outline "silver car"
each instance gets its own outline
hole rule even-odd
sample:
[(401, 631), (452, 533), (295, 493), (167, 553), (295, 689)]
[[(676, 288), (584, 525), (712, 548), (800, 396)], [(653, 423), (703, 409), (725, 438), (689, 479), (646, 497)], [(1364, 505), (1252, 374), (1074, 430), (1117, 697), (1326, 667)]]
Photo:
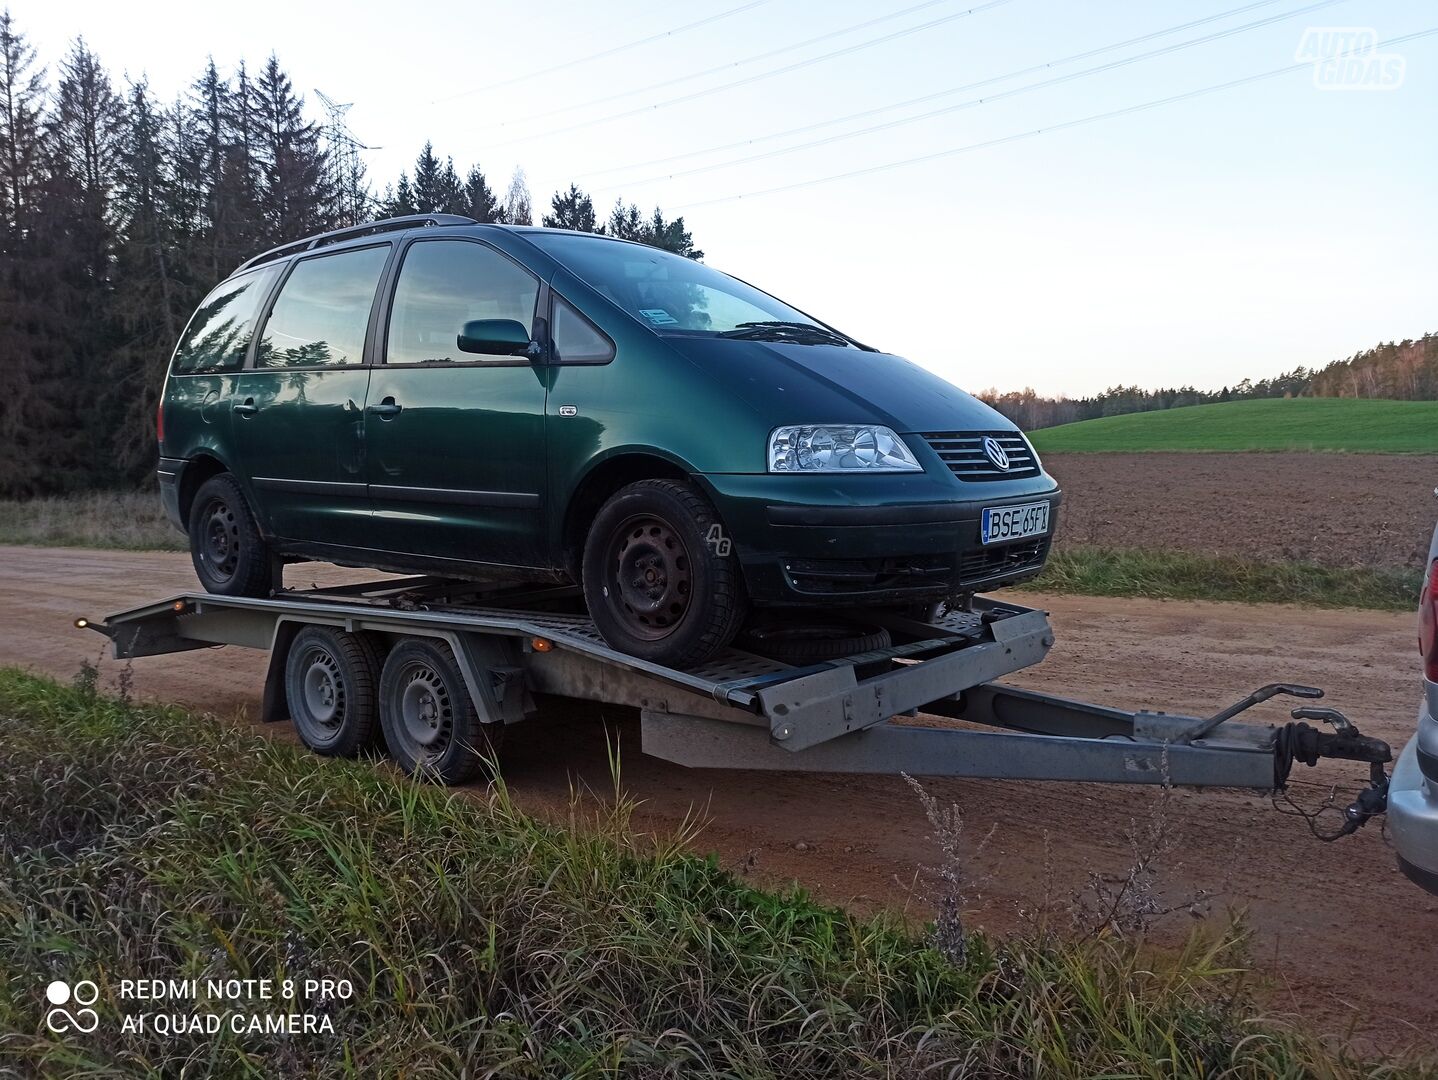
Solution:
[(1419, 710), (1417, 731), (1402, 753), (1394, 769), (1388, 793), (1388, 824), (1401, 868), (1410, 879), (1431, 892), (1438, 893), (1438, 718), (1438, 630), (1438, 531), (1435, 532), (1420, 600), (1419, 641), (1423, 667), (1424, 695)]

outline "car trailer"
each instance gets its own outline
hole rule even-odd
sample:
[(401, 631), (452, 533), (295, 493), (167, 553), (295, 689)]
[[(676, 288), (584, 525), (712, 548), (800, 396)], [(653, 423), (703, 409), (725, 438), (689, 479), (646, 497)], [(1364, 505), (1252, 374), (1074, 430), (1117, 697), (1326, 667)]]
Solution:
[[(1295, 762), (1341, 759), (1369, 764), (1371, 785), (1346, 811), (1342, 833), (1351, 832), (1384, 809), (1388, 744), (1363, 735), (1337, 710), (1303, 706), (1283, 725), (1240, 723), (1234, 717), (1275, 695), (1319, 699), (1319, 688), (1274, 683), (1207, 717), (1117, 709), (1006, 686), (993, 681), (1041, 662), (1055, 640), (1046, 612), (975, 596), (966, 609), (925, 620), (866, 610), (861, 617), (890, 631), (890, 647), (798, 667), (732, 648), (699, 668), (683, 672), (617, 652), (604, 643), (573, 588), (487, 585), (432, 577), (409, 577), (322, 588), (282, 589), (263, 599), (188, 593), (76, 625), (109, 636), (118, 660), (230, 645), (270, 651), (261, 715), (266, 721), (284, 720), (296, 710), (374, 694), (405, 645), (447, 649), (461, 685), (449, 685), (439, 664), (374, 703), (386, 728), (418, 748), (404, 764), (443, 782), (463, 782), (478, 772), (477, 758), (450, 770), (423, 767), (446, 710), (471, 715), (486, 732), (535, 715), (537, 694), (558, 695), (638, 708), (644, 753), (691, 767), (1210, 786), (1282, 791)], [(316, 627), (332, 635), (326, 640), (359, 642), (380, 672), (337, 686), (334, 665), (297, 670), (294, 643)]]

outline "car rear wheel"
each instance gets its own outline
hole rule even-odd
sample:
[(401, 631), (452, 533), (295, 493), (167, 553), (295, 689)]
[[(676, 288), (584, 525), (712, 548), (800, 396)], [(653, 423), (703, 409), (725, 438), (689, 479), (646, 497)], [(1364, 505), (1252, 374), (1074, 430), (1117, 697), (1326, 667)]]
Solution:
[(196, 494), (189, 515), (189, 535), (192, 560), (198, 578), (207, 592), (219, 595), (257, 597), (267, 597), (276, 584), (272, 558), (239, 484), (230, 473), (222, 473), (205, 481)]
[(504, 735), (503, 723), (481, 723), (448, 644), (418, 637), (398, 642), (385, 659), (380, 682), (380, 720), (391, 757), (409, 774), (447, 784), (460, 784), (491, 771)]
[(688, 483), (657, 479), (639, 481), (622, 488), (602, 506), (587, 536), (583, 559), (583, 587), (591, 616), (608, 645), (630, 655), (681, 669), (703, 663), (732, 642), (748, 608), (740, 568), (732, 545), (711, 505)]
[(286, 695), (289, 712), (301, 741), (314, 752), (325, 756), (354, 757), (374, 742), (378, 729), (379, 652), (371, 638), (362, 633), (348, 633), (334, 628), (313, 626), (301, 630), (292, 641), (286, 660)]

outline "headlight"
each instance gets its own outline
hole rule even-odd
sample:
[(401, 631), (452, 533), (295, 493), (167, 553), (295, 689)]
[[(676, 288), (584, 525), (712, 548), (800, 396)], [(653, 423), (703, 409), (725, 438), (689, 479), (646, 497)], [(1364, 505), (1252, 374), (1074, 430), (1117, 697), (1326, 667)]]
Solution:
[(922, 468), (903, 441), (890, 428), (874, 425), (809, 425), (781, 427), (771, 433), (768, 450), (768, 468), (771, 473), (916, 472), (921, 472)]

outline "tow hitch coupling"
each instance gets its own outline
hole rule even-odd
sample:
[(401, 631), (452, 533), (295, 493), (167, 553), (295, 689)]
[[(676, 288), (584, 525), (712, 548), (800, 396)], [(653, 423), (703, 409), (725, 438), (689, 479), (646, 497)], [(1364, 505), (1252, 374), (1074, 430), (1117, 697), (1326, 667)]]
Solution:
[[(1275, 745), (1275, 788), (1280, 791), (1285, 787), (1294, 762), (1298, 760), (1311, 767), (1324, 758), (1369, 763), (1369, 786), (1360, 792), (1356, 799), (1342, 810), (1343, 824), (1335, 831), (1319, 831), (1311, 815), (1308, 821), (1316, 836), (1328, 842), (1353, 833), (1387, 809), (1389, 778), (1384, 766), (1392, 760), (1392, 749), (1382, 740), (1362, 735), (1354, 724), (1335, 708), (1301, 707), (1292, 710), (1293, 722), (1278, 730)], [(1334, 729), (1331, 733), (1310, 725), (1307, 720), (1329, 723)]]

